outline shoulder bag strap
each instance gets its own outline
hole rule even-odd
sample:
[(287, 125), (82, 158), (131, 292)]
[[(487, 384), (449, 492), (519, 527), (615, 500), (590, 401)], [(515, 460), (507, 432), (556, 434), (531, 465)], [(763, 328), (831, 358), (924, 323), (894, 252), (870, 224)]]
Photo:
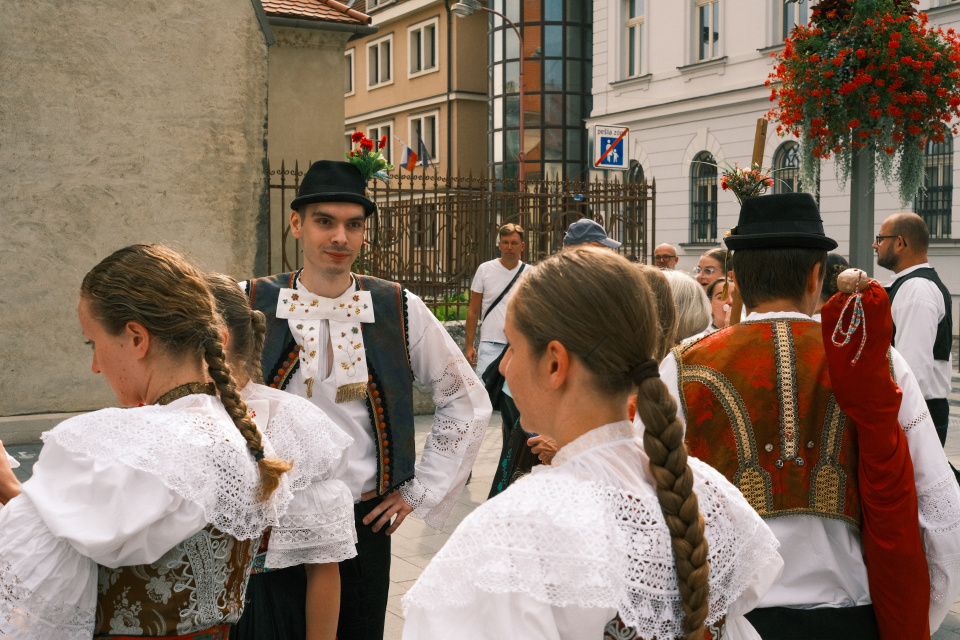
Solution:
[(487, 310), (482, 317), (481, 324), (503, 298), (516, 282), (526, 265), (525, 263), (522, 263), (518, 272)]

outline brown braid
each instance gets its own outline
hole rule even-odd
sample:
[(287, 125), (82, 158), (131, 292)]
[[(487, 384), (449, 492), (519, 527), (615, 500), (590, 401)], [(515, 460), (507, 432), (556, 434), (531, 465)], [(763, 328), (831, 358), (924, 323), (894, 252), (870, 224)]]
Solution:
[(226, 323), (230, 338), (227, 348), (227, 362), (233, 367), (242, 367), (250, 378), (258, 382), (262, 382), (260, 359), (265, 340), (266, 326), (266, 319), (263, 313), (250, 308), (247, 298), (235, 280), (223, 274), (209, 273), (205, 275), (206, 284), (216, 301), (218, 311)]
[(679, 586), (685, 614), (684, 629), (687, 640), (699, 640), (703, 638), (703, 626), (709, 611), (708, 590), (709, 569), (707, 544), (703, 517), (699, 511), (697, 495), (693, 490), (693, 475), (688, 463), (682, 425), (676, 415), (677, 407), (666, 386), (659, 378), (648, 378), (639, 385), (637, 409), (645, 428), (643, 437), (644, 447), (650, 459), (650, 469), (657, 485), (657, 493), (661, 508), (671, 534)]
[(672, 331), (673, 322), (666, 317), (663, 330), (658, 326), (657, 305), (645, 274), (619, 255), (603, 248), (580, 248), (565, 251), (543, 261), (519, 280), (508, 311), (514, 325), (527, 340), (535, 354), (543, 353), (549, 342), (556, 340), (585, 365), (596, 381), (591, 393), (608, 396), (610, 402), (623, 401), (639, 385), (637, 410), (645, 426), (644, 445), (650, 460), (662, 512), (670, 531), (679, 585), (685, 613), (684, 628), (685, 638), (701, 640), (708, 611), (708, 549), (684, 441), (675, 403), (660, 379), (631, 380), (627, 374), (658, 353), (660, 331)]
[[(161, 245), (132, 245), (115, 252), (103, 260), (87, 273), (81, 285), (81, 295), (88, 303), (93, 314), (107, 332), (117, 336), (129, 322), (136, 322), (145, 328), (160, 351), (173, 358), (195, 358), (198, 365), (203, 358), (216, 385), (222, 401), (255, 458), (262, 455), (261, 435), (246, 414), (246, 407), (240, 398), (224, 357), (221, 335), (224, 325), (202, 275), (179, 254)], [(291, 467), (285, 461), (257, 459), (257, 464), (262, 476), (263, 498), (269, 497), (278, 485), (279, 476)]]
[(218, 393), (225, 408), (247, 443), (247, 448), (255, 458), (261, 475), (262, 499), (268, 498), (278, 487), (281, 475), (292, 468), (291, 463), (275, 458), (264, 458), (261, 434), (248, 414), (247, 407), (238, 392), (224, 354), (222, 341), (218, 331), (210, 330), (204, 340), (204, 358), (208, 368), (208, 373), (216, 385)]

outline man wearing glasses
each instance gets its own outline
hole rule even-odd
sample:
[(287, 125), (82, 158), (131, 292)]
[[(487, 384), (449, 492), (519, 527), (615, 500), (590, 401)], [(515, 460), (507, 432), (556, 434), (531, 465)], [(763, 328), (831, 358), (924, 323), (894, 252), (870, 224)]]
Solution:
[(665, 243), (657, 246), (654, 255), (655, 266), (663, 270), (674, 270), (679, 260), (676, 249), (670, 244)]
[(895, 272), (894, 279), (886, 289), (890, 300), (894, 331), (893, 345), (904, 357), (916, 376), (942, 445), (945, 441), (949, 419), (949, 406), (947, 398), (951, 388), (952, 313), (951, 296), (927, 260), (929, 233), (924, 219), (914, 213), (899, 213), (886, 218), (872, 247), (876, 250), (878, 265)]

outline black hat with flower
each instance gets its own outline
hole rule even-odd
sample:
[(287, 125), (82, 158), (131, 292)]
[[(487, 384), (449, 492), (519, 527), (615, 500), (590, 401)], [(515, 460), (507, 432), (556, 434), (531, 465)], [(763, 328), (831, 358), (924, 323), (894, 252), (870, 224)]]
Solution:
[(349, 162), (335, 161), (316, 161), (305, 174), (298, 191), (298, 196), (291, 203), (291, 209), (297, 209), (308, 204), (320, 202), (349, 202), (362, 205), (367, 217), (376, 211), (376, 205), (367, 195), (367, 184), (371, 178), (387, 179), (386, 171), (393, 168), (382, 156), (381, 150), (386, 144), (386, 136), (377, 144), (365, 137), (361, 132), (353, 133), (353, 139), (358, 148), (346, 154)]

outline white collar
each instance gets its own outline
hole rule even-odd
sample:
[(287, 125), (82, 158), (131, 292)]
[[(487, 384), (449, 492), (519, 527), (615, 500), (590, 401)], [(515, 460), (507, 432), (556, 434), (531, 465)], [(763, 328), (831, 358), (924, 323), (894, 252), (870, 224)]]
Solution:
[(924, 268), (931, 268), (930, 264), (925, 262), (921, 264), (915, 265), (894, 274), (890, 282), (891, 285), (897, 280), (902, 277), (907, 275), (919, 269)]
[(590, 430), (564, 446), (557, 453), (550, 464), (554, 468), (589, 450), (602, 445), (626, 439), (635, 439), (637, 435), (632, 422), (626, 420), (609, 424)]
[(798, 311), (776, 311), (772, 312), (763, 312), (765, 313), (751, 312), (745, 317), (743, 321), (761, 321), (777, 319), (785, 319), (812, 320), (812, 318)]

